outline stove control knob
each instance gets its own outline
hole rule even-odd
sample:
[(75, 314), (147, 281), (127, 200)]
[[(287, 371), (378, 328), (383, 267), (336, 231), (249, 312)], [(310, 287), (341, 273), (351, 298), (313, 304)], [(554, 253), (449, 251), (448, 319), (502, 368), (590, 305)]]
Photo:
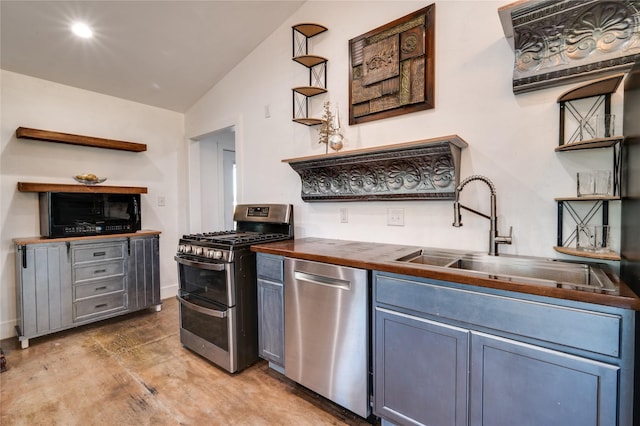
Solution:
[(192, 251), (192, 247), (189, 245), (185, 245), (184, 248), (184, 253), (191, 253)]
[(203, 255), (204, 250), (203, 249), (202, 247), (199, 247), (195, 248), (195, 254), (198, 255)]
[(214, 250), (208, 250), (206, 254), (206, 257), (209, 258), (214, 258), (214, 252), (215, 254)]
[(223, 255), (222, 251), (221, 251), (215, 250), (217, 251), (214, 251), (213, 255), (214, 259), (221, 259)]
[(177, 250), (179, 254), (180, 253), (183, 253), (185, 250), (185, 246), (183, 245), (179, 245)]

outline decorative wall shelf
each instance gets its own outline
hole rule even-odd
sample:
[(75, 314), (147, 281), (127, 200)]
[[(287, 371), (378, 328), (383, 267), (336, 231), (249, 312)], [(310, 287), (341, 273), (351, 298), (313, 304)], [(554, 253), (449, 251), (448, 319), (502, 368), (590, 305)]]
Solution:
[(520, 0), (499, 8), (498, 12), (505, 36), (515, 54), (513, 74), (513, 92), (520, 93), (580, 81), (589, 80), (603, 75), (628, 70), (640, 57), (638, 10), (640, 10), (640, 0), (552, 0)]
[[(585, 145), (585, 141), (592, 144), (597, 141), (584, 136), (594, 135), (584, 131), (584, 122), (598, 115), (611, 114), (611, 96), (618, 88), (624, 76), (623, 73), (595, 81), (568, 91), (561, 95), (557, 101), (559, 105), (559, 147), (571, 144)], [(615, 135), (607, 134), (607, 138), (615, 138)], [(620, 125), (615, 130), (621, 129)], [(596, 129), (589, 129), (593, 132)], [(584, 146), (579, 149), (587, 148)]]
[(612, 176), (612, 195), (601, 195), (565, 197), (554, 199), (557, 203), (557, 245), (553, 248), (560, 253), (589, 258), (608, 260), (620, 260), (620, 255), (612, 251), (602, 252), (588, 252), (574, 247), (577, 240), (578, 226), (598, 223), (604, 225), (609, 225), (609, 201), (620, 201), (622, 151), (621, 147), (624, 137), (611, 134), (619, 130), (621, 126), (613, 126), (613, 130), (608, 126), (604, 126), (604, 130), (597, 131), (589, 123), (595, 116), (611, 114), (611, 96), (618, 88), (624, 76), (622, 74), (596, 80), (566, 92), (558, 98), (559, 110), (559, 145), (555, 148), (555, 152), (574, 152), (580, 150), (603, 148), (610, 149), (612, 154), (611, 170)]
[(78, 193), (106, 193), (129, 194), (147, 194), (147, 187), (110, 186), (96, 185), (66, 184), (44, 183), (18, 182), (17, 187), (20, 192), (55, 192)]
[(597, 252), (592, 253), (585, 251), (581, 251), (573, 248), (561, 247), (557, 246), (553, 248), (558, 252), (569, 255), (595, 259), (614, 261), (620, 261), (621, 259), (620, 255), (614, 252), (605, 252), (607, 253)]
[(110, 149), (138, 152), (147, 151), (147, 145), (138, 143), (129, 142), (79, 135), (27, 128), (23, 127), (18, 127), (15, 135), (19, 138), (36, 140), (76, 145), (87, 146)]
[(595, 139), (566, 144), (562, 145), (555, 148), (555, 152), (562, 152), (576, 150), (580, 150), (600, 148), (604, 148), (613, 147), (617, 144), (621, 143), (625, 138), (622, 136), (616, 136), (608, 138)]
[(408, 200), (451, 200), (455, 198), (455, 188), (459, 183), (459, 176), (461, 152), (468, 144), (456, 134), (432, 139), (330, 154), (281, 160), (287, 163), (300, 175), (302, 183), (301, 196), (303, 201), (311, 202), (330, 201)]
[(293, 117), (292, 121), (309, 126), (317, 125), (322, 123), (322, 119), (309, 117), (309, 99), (314, 96), (327, 92), (327, 64), (328, 60), (324, 57), (308, 54), (308, 39), (326, 31), (328, 29), (320, 24), (304, 23), (292, 26), (293, 56), (293, 60), (309, 69), (309, 85), (292, 88)]

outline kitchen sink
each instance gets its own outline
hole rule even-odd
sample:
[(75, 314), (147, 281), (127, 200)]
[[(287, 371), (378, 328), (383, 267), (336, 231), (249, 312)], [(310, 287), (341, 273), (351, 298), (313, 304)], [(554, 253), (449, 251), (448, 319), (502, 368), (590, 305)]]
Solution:
[(518, 283), (540, 285), (605, 293), (618, 293), (618, 288), (600, 267), (584, 263), (578, 263), (539, 258), (519, 256), (491, 256), (484, 254), (473, 253), (473, 254), (441, 250), (424, 249), (398, 259), (397, 261), (459, 270), (485, 277), (502, 279)]
[(396, 260), (419, 264), (445, 267), (458, 260), (458, 256), (452, 255), (451, 253), (438, 251), (424, 250), (417, 252)]

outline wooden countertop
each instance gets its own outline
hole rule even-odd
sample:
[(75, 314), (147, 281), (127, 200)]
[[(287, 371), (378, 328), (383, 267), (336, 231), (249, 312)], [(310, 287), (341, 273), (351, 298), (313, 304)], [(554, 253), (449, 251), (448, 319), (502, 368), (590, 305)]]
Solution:
[(473, 272), (434, 266), (394, 261), (419, 250), (423, 247), (317, 238), (304, 238), (251, 246), (252, 251), (364, 269), (395, 273), (477, 286), (549, 297), (637, 310), (640, 310), (640, 298), (623, 282), (616, 275), (608, 274), (619, 287), (620, 295), (614, 295), (529, 284), (523, 284)]
[(150, 230), (141, 230), (134, 233), (111, 234), (105, 235), (88, 236), (80, 237), (47, 238), (40, 236), (17, 238), (13, 239), (14, 244), (22, 245), (31, 244), (50, 243), (78, 241), (96, 240), (112, 238), (135, 237), (153, 235), (159, 235), (162, 231)]

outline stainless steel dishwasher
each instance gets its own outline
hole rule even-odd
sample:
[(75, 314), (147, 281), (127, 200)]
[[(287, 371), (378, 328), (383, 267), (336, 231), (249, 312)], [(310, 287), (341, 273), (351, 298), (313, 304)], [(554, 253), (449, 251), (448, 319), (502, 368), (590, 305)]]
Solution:
[(365, 418), (370, 415), (369, 392), (369, 309), (368, 272), (364, 270), (296, 259), (285, 258), (285, 296), (285, 376)]

